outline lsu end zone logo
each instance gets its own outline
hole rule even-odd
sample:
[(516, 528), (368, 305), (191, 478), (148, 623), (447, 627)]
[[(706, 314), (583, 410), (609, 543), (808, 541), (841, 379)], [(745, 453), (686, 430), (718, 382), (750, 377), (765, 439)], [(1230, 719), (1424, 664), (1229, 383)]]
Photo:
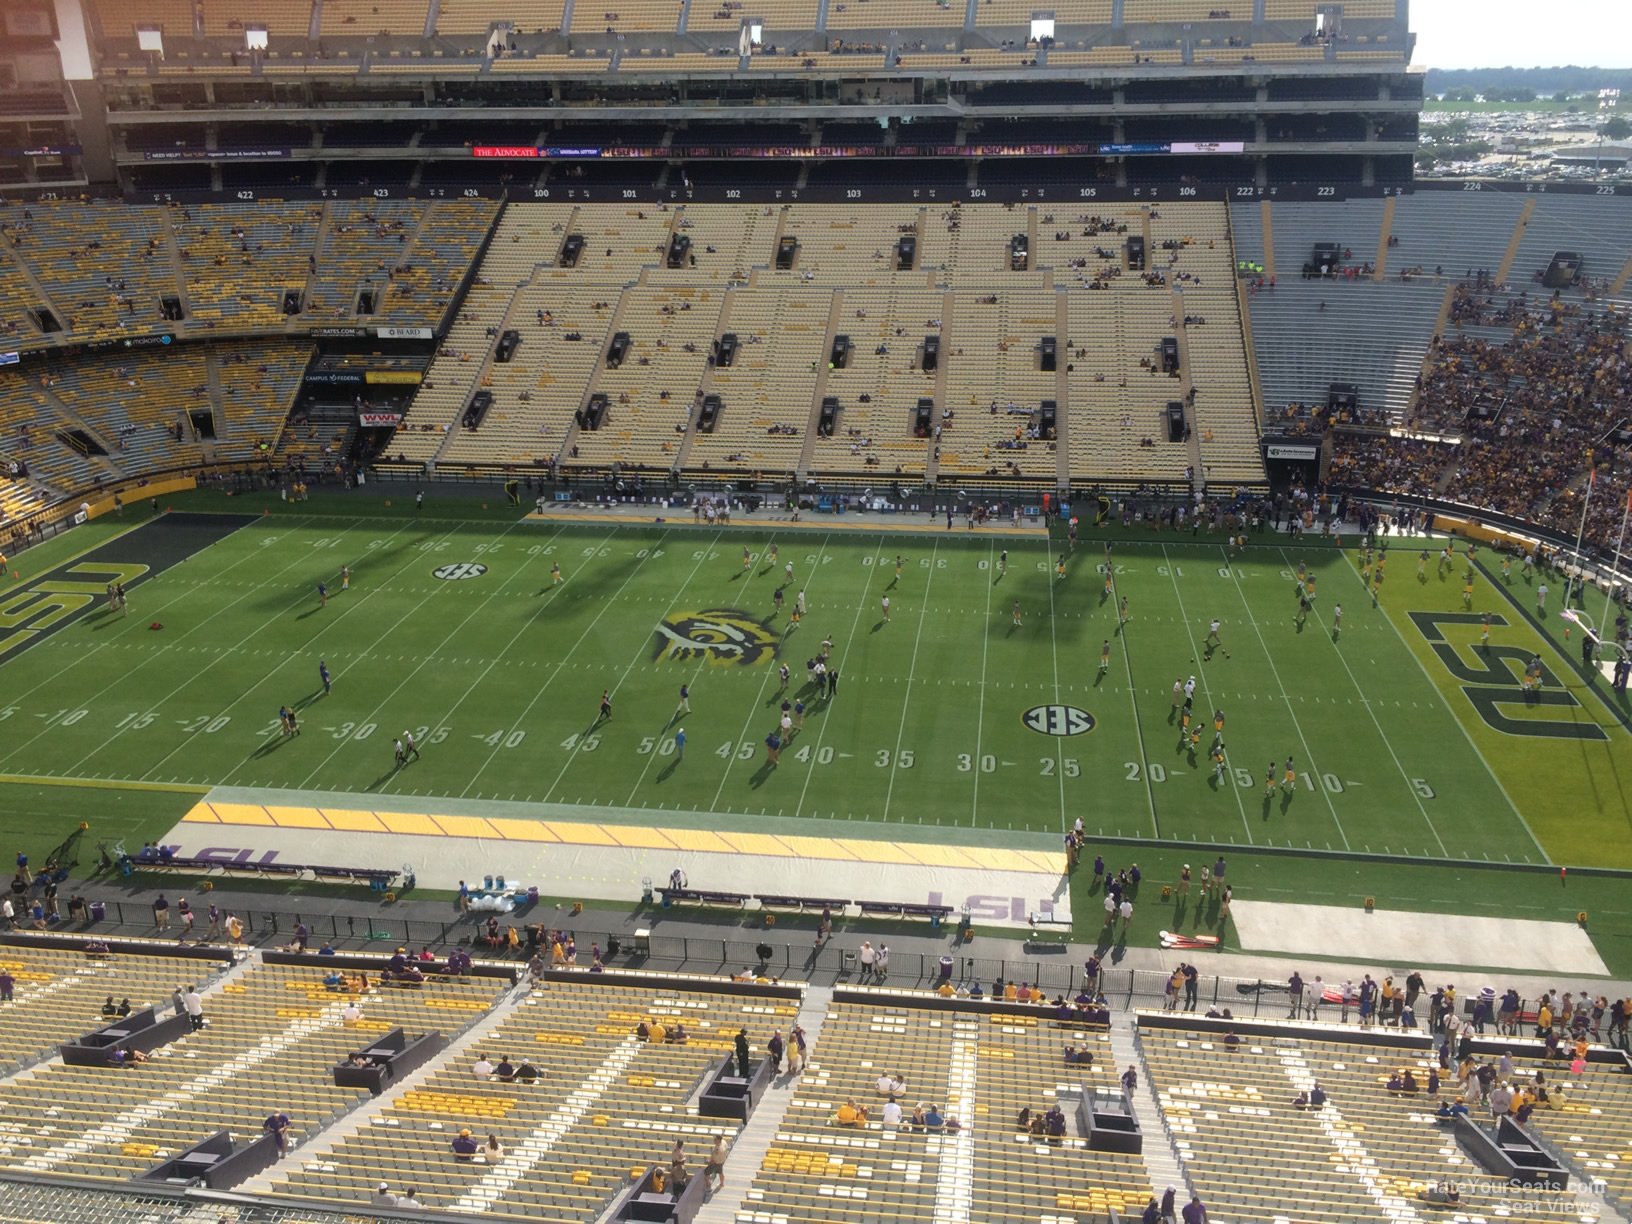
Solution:
[(1040, 734), (1061, 737), (1080, 735), (1092, 731), (1096, 725), (1095, 716), (1084, 710), (1073, 706), (1053, 704), (1033, 707), (1022, 714), (1022, 721), (1027, 728)]
[(107, 585), (117, 583), (129, 586), (150, 572), (145, 564), (85, 562), (52, 572), (50, 576), (0, 598), (0, 659), (20, 650), (90, 611), (99, 601), (104, 602)]
[(714, 666), (752, 666), (767, 662), (777, 655), (777, 638), (767, 624), (741, 609), (713, 608), (699, 611), (677, 613), (665, 618), (657, 628), (653, 660), (694, 661), (702, 659)]

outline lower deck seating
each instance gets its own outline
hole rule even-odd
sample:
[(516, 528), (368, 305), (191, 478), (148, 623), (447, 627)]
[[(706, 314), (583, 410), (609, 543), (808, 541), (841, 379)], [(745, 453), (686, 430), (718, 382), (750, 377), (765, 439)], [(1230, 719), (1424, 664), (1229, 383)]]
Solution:
[[(360, 1094), (332, 1086), (327, 1068), (376, 1034), (401, 1026), (416, 1036), (432, 1030), (450, 1031), (490, 1007), (498, 984), (494, 979), (434, 979), (420, 988), (374, 987), (358, 995), (327, 990), (320, 963), (286, 966), (255, 965), (204, 995), (205, 1027), (155, 1051), (145, 1064), (120, 1068), (50, 1065), (23, 1079), (0, 1086), (0, 1107), (8, 1117), (28, 1116), (36, 1121), (8, 1136), (0, 1163), (33, 1175), (125, 1179), (223, 1127), (242, 1135), (257, 1134), (266, 1115), (276, 1109), (288, 1113), (297, 1142), (361, 1100)], [(362, 1016), (353, 1022), (341, 1014), (354, 999)]]
[[(1073, 1122), (1057, 1145), (1021, 1133), (1014, 1125), (1022, 1106), (1041, 1114), (1057, 1101), (1070, 1118), (1082, 1085), (1115, 1088), (1117, 1075), (1105, 1037), (1039, 1017), (998, 1015), (938, 1006), (898, 1005), (884, 997), (874, 1004), (834, 1003), (789, 1108), (737, 1217), (738, 1224), (787, 1221), (791, 1224), (940, 1218), (956, 1204), (972, 1219), (1070, 1219), (1115, 1208), (1137, 1212), (1148, 1198), (1148, 1182), (1140, 1159), (1088, 1151)], [(901, 1126), (884, 1125), (880, 1076), (904, 1080)], [(915, 1107), (935, 1107), (958, 1127), (926, 1128), (910, 1123)], [(1091, 1048), (1098, 1056), (1094, 1065), (1063, 1063), (1064, 1044)], [(851, 1102), (865, 1108), (871, 1117), (862, 1125), (839, 1124), (837, 1111)]]
[(169, 1008), (171, 995), (180, 983), (197, 981), (224, 969), (226, 964), (171, 957), (119, 953), (91, 954), (64, 948), (12, 944), (0, 948), (0, 967), (15, 980), (13, 1000), (0, 1003), (0, 1066), (53, 1051), (57, 1045), (110, 1022), (100, 1011), (110, 995), (116, 1005), (126, 1001), (137, 1012), (150, 1005)]
[[(1463, 1217), (1578, 1224), (1584, 1219), (1563, 1196), (1547, 1196), (1503, 1185), (1482, 1173), (1433, 1117), (1434, 1101), (1391, 1094), (1384, 1088), (1390, 1073), (1407, 1066), (1424, 1079), (1429, 1065), (1426, 1051), (1394, 1052), (1358, 1043), (1299, 1035), (1247, 1038), (1231, 1050), (1217, 1033), (1142, 1027), (1138, 1037), (1150, 1076), (1191, 1178), (1212, 1214), (1230, 1220), (1269, 1220), (1285, 1217), (1295, 1201), (1297, 1219), (1336, 1224), (1360, 1218), (1422, 1218), (1435, 1209), (1417, 1200), (1417, 1193), (1435, 1183), (1454, 1182), (1461, 1188)], [(1318, 1081), (1329, 1097), (1319, 1110), (1295, 1109), (1292, 1098)]]
[[(534, 469), (559, 458), (564, 467), (783, 476), (801, 469), (816, 479), (922, 478), (938, 465), (948, 479), (1013, 475), (1045, 485), (1058, 479), (1062, 458), (1040, 431), (1040, 406), (1054, 399), (1074, 478), (1180, 481), (1189, 449), (1166, 443), (1162, 410), (1182, 392), (1148, 368), (1162, 337), (1173, 333), (1173, 283), (1148, 283), (1123, 267), (1123, 241), (1152, 224), (1147, 206), (1092, 217), (1001, 205), (687, 205), (680, 207), (543, 203), (508, 206), (475, 285), (388, 454), (405, 462)], [(1156, 237), (1195, 236), (1172, 270), (1153, 252), (1152, 272), (1186, 272), (1192, 312), (1206, 318), (1189, 336), (1198, 376), (1202, 459), (1218, 482), (1257, 483), (1263, 479), (1225, 215), (1221, 205), (1172, 204), (1154, 218)], [(687, 437), (699, 395), (719, 394), (723, 409), (715, 432)], [(598, 431), (574, 431), (572, 417), (598, 391), (609, 396), (608, 422)], [(480, 389), (493, 392), (494, 406), (478, 430), (459, 428), (465, 408)], [(622, 370), (604, 368), (605, 344), (617, 330), (630, 333), (632, 351)], [(727, 331), (739, 337), (738, 367), (714, 368), (712, 342)], [(505, 328), (522, 336), (513, 361), (500, 365), (487, 357)], [(1026, 270), (1010, 268), (1010, 242), (1018, 233), (1038, 245)], [(821, 401), (836, 399), (840, 417), (831, 438), (817, 433)], [(1061, 370), (1043, 371), (1037, 353), (1043, 336), (1055, 336)], [(665, 256), (673, 237), (690, 237), (692, 256), (670, 269)], [(848, 335), (853, 351), (843, 368), (827, 369), (833, 340)], [(941, 344), (939, 370), (922, 369), (923, 340), (933, 335)], [(558, 266), (568, 235), (584, 239), (574, 267)], [(916, 243), (912, 269), (899, 269), (900, 242)], [(779, 244), (792, 240), (791, 267), (775, 268)], [(929, 429), (919, 431), (917, 404), (933, 400)]]
[[(362, 1203), (380, 1180), (416, 1188), (426, 1208), (478, 1211), (491, 1218), (592, 1220), (635, 1170), (666, 1161), (675, 1138), (685, 1139), (693, 1173), (698, 1174), (716, 1135), (734, 1136), (736, 1124), (689, 1114), (685, 1104), (709, 1065), (732, 1052), (736, 1031), (746, 1026), (760, 1043), (772, 1027), (788, 1028), (794, 1011), (790, 1005), (726, 995), (584, 981), (535, 989), (479, 1048), (492, 1062), (531, 1063), (542, 1073), (533, 1084), (473, 1078), (474, 1054), (438, 1070), (328, 1154), (286, 1170), (273, 1189), (280, 1196), (325, 1202)], [(465, 1127), (484, 1143), (491, 1134), (505, 1147), (504, 1154), (467, 1163), (454, 1159), (449, 1143)], [(640, 1023), (686, 1027), (686, 1044), (651, 1044), (634, 1035)]]

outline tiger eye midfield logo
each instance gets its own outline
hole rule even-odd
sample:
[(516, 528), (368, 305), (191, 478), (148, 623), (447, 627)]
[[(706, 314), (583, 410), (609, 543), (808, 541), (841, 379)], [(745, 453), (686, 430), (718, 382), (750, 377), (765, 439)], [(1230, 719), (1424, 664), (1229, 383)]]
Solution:
[(777, 654), (777, 637), (766, 623), (741, 610), (725, 608), (714, 608), (701, 611), (676, 613), (664, 619), (657, 628), (653, 660), (696, 661), (700, 659), (717, 666), (751, 666), (767, 662)]

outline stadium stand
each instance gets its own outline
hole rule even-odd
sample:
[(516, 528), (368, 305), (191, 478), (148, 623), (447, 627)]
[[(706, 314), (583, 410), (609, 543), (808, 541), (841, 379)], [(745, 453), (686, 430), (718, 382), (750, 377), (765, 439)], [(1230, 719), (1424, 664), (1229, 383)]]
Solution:
[[(1116, 1088), (1114, 1067), (1061, 1063), (1064, 1044), (1105, 1052), (1103, 1035), (1029, 1015), (1004, 1015), (931, 1003), (923, 997), (901, 1004), (886, 995), (865, 1004), (836, 999), (825, 1014), (820, 1037), (737, 1220), (742, 1224), (768, 1220), (809, 1221), (934, 1218), (940, 1203), (959, 1199), (967, 1186), (971, 1218), (1054, 1218), (1140, 1209), (1148, 1195), (1148, 1179), (1138, 1158), (1089, 1151), (1073, 1126), (1057, 1144), (1026, 1133), (1015, 1125), (1022, 1107), (1040, 1115), (1055, 1103), (1072, 1113), (1080, 1086)], [(904, 1080), (902, 1125), (893, 1128), (882, 1122), (881, 1076)], [(912, 1124), (915, 1106), (938, 1109), (949, 1125), (938, 1128)], [(849, 1104), (860, 1105), (872, 1116), (860, 1124), (841, 1122), (839, 1110)]]
[[(486, 34), (496, 18), (492, 6), (483, 0), (443, 0), (436, 8), (436, 33), (443, 36), (454, 35)], [(553, 33), (561, 30), (564, 0), (517, 0), (506, 5), (504, 16), (520, 29), (532, 33)]]
[(304, 292), (309, 273), (308, 261), (324, 214), (321, 206), (266, 199), (251, 203), (172, 205), (168, 212), (193, 323), (209, 328), (279, 328), (285, 321), (283, 302), (285, 292)]
[[(52, 1064), (0, 1086), (0, 1099), (13, 1112), (44, 1095), (52, 1101), (50, 1128), (12, 1137), (9, 1164), (33, 1174), (109, 1179), (124, 1179), (223, 1127), (244, 1134), (260, 1133), (262, 1119), (275, 1108), (291, 1115), (291, 1139), (297, 1141), (364, 1099), (357, 1093), (333, 1087), (321, 1070), (344, 1058), (366, 1036), (401, 1026), (415, 1035), (453, 1028), (490, 1007), (498, 984), (492, 978), (430, 980), (421, 988), (373, 986), (359, 993), (328, 990), (320, 962), (296, 966), (252, 964), (227, 977), (204, 995), (204, 1027), (154, 1051), (142, 1065), (95, 1067)], [(348, 1021), (341, 1013), (354, 1000), (362, 1010), (361, 1018)], [(195, 971), (177, 980), (184, 986), (198, 980)], [(108, 1105), (116, 1100), (124, 1108), (110, 1117)]]
[[(480, 1212), (494, 1218), (592, 1219), (628, 1181), (631, 1169), (665, 1163), (675, 1138), (688, 1141), (698, 1173), (715, 1135), (734, 1136), (738, 1127), (727, 1120), (700, 1118), (685, 1105), (709, 1067), (732, 1053), (738, 1028), (757, 1034), (789, 1023), (796, 1009), (785, 1001), (732, 994), (558, 979), (529, 992), (495, 1029), (481, 1038), (478, 1051), (442, 1065), (362, 1129), (313, 1161), (288, 1170), (272, 1191), (277, 1195), (347, 1205), (365, 1200), (380, 1179), (417, 1186), (426, 1207)], [(481, 1163), (457, 1161), (450, 1152), (450, 1139), (465, 1127), (482, 1140), (497, 1134), (508, 1155)], [(534, 1063), (543, 1071), (537, 1083), (472, 1078), (470, 1067), (487, 1050), (490, 1062)], [(640, 1024), (686, 1028), (684, 1043), (646, 1041), (635, 1034)]]
[[(1417, 268), (1417, 275), (1435, 275), (1460, 280), (1482, 269), (1492, 274), (1498, 270), (1528, 197), (1513, 194), (1433, 191), (1419, 192), (1399, 200), (1390, 231), (1398, 243), (1389, 256), (1389, 276), (1395, 280)], [(1282, 280), (1288, 279), (1295, 270), (1282, 269)]]
[(1042, 290), (978, 294), (970, 290), (949, 295), (947, 377), (946, 397), (938, 427), (943, 427), (938, 470), (950, 476), (1011, 474), (1053, 486), (1059, 477), (1055, 441), (1044, 435), (1041, 425), (1041, 404), (1058, 399), (1058, 371), (1041, 370), (1040, 340), (1057, 333), (1058, 309), (1054, 292)]
[(687, 471), (723, 470), (776, 473), (797, 471), (811, 435), (812, 405), (819, 376), (811, 355), (822, 356), (832, 294), (821, 289), (743, 287), (732, 291), (722, 329), (736, 333), (740, 344), (733, 365), (709, 369), (707, 389), (722, 397), (722, 431), (692, 434), (685, 464)]
[(1332, 382), (1350, 383), (1359, 388), (1361, 409), (1398, 421), (1405, 417), (1446, 295), (1446, 286), (1430, 282), (1304, 281), (1283, 274), (1273, 288), (1252, 293), (1249, 300), (1258, 367), (1263, 387), (1266, 426), (1295, 431), (1295, 422), (1308, 419), (1311, 405), (1324, 405)]
[[(1433, 1101), (1387, 1092), (1389, 1073), (1406, 1067), (1424, 1081), (1432, 1061), (1423, 1049), (1396, 1051), (1289, 1028), (1284, 1035), (1247, 1037), (1227, 1048), (1222, 1032), (1139, 1026), (1139, 1048), (1192, 1183), (1201, 1188), (1209, 1210), (1222, 1218), (1265, 1219), (1285, 1215), (1294, 1200), (1298, 1219), (1332, 1222), (1422, 1210), (1417, 1193), (1442, 1182), (1453, 1182), (1462, 1190), (1462, 1211), (1520, 1221), (1579, 1221), (1571, 1200), (1506, 1185), (1474, 1168), (1453, 1139), (1435, 1124)], [(1317, 1081), (1329, 1096), (1324, 1108), (1298, 1110), (1291, 1101)]]
[(26, 206), (13, 200), (4, 206), (5, 234), (14, 258), (27, 261), (30, 274), (61, 312), (58, 319), (72, 341), (85, 341), (124, 337), (162, 329), (161, 298), (180, 295), (157, 209), (130, 209), (119, 203), (66, 201)]
[(117, 1005), (127, 1001), (135, 1012), (149, 1006), (168, 1008), (177, 983), (201, 981), (227, 968), (225, 963), (154, 955), (125, 955), (115, 952), (89, 954), (78, 949), (11, 942), (0, 948), (0, 967), (16, 980), (14, 999), (0, 1005), (6, 1021), (0, 1028), (0, 1066), (8, 1075), (39, 1058), (53, 1056), (60, 1045), (108, 1022), (100, 1010), (109, 995)]
[(716, 333), (723, 296), (718, 289), (690, 286), (659, 289), (638, 284), (624, 291), (610, 329), (629, 332), (632, 341), (628, 358), (615, 369), (604, 364), (591, 380), (589, 391), (606, 395), (610, 408), (601, 429), (576, 433), (577, 461), (590, 469), (663, 471), (671, 467), (674, 440), (686, 427), (698, 402), (696, 372)]
[(1624, 200), (1550, 194), (1535, 197), (1535, 206), (1518, 247), (1509, 282), (1519, 287), (1528, 283), (1537, 290), (1555, 252), (1567, 251), (1580, 255), (1585, 282), (1577, 286), (1592, 295), (1605, 295), (1632, 254), (1632, 208)]
[(1169, 328), (1181, 336), (1181, 355), (1190, 385), (1195, 389), (1194, 416), (1203, 471), (1208, 480), (1232, 484), (1261, 482), (1264, 477), (1257, 417), (1245, 361), (1245, 347), (1234, 282), (1233, 259), (1225, 210), (1216, 204), (1178, 203), (1151, 210), (1150, 233), (1158, 248), (1167, 251), (1169, 281), (1173, 288)]

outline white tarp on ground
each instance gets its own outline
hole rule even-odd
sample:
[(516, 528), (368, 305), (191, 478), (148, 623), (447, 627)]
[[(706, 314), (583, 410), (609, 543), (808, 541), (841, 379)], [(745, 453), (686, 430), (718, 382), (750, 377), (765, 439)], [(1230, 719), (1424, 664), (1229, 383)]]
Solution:
[(1393, 968), (1437, 965), (1502, 967), (1531, 972), (1582, 973), (1607, 976), (1608, 970), (1586, 932), (1574, 923), (1377, 909), (1368, 915), (1363, 908), (1235, 900), (1230, 907), (1242, 951), (1300, 953), (1315, 957), (1360, 961)]
[(283, 862), (414, 868), (419, 887), (454, 890), (461, 879), (478, 885), (485, 877), (502, 875), (509, 886), (537, 886), (543, 896), (632, 903), (641, 897), (643, 880), (663, 888), (676, 867), (685, 873), (691, 888), (739, 893), (950, 905), (957, 915), (966, 905), (977, 923), (987, 926), (1026, 927), (1031, 913), (1069, 922), (1070, 906), (1066, 877), (1056, 873), (982, 869), (964, 866), (812, 860), (794, 856), (702, 852), (637, 847), (486, 840), (474, 837), (428, 836), (183, 822), (163, 840), (180, 855), (261, 860), (271, 851)]

